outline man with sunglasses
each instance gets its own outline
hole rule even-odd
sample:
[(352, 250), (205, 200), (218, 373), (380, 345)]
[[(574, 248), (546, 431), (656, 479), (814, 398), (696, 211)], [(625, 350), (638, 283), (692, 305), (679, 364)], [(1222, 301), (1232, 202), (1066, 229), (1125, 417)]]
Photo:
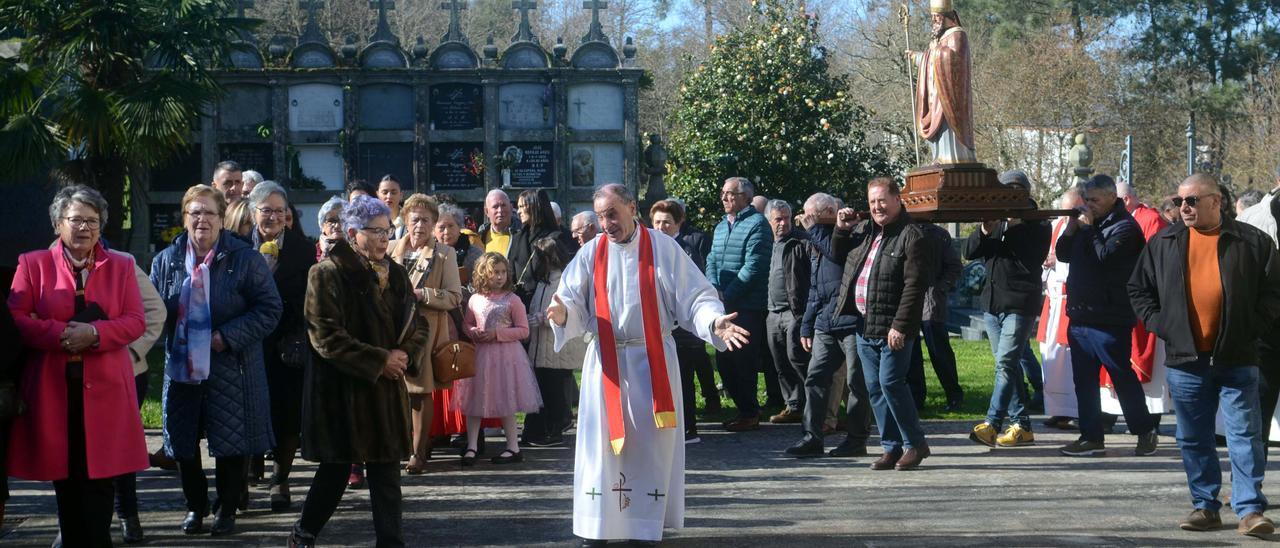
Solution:
[(1115, 180), (1099, 173), (1080, 185), (1083, 202), (1079, 216), (1069, 220), (1056, 244), (1057, 260), (1071, 265), (1066, 283), (1068, 327), (1067, 336), (1070, 351), (1075, 392), (1078, 406), (1079, 439), (1060, 449), (1061, 454), (1072, 456), (1089, 456), (1106, 453), (1098, 387), (1099, 367), (1104, 367), (1110, 376), (1130, 431), (1138, 436), (1135, 454), (1142, 457), (1156, 451), (1157, 435), (1145, 404), (1145, 395), (1136, 375), (1130, 366), (1130, 338), (1136, 320), (1124, 287), (1145, 244), (1140, 228), (1117, 195)]
[(1219, 492), (1221, 487), (1221, 471), (1214, 438), (1215, 415), (1222, 410), (1232, 471), (1231, 506), (1239, 518), (1238, 533), (1254, 536), (1273, 534), (1275, 525), (1262, 514), (1268, 503), (1261, 490), (1266, 462), (1260, 410), (1257, 336), (1275, 321), (1280, 310), (1280, 266), (1274, 244), (1264, 232), (1221, 215), (1222, 193), (1216, 180), (1210, 175), (1196, 174), (1183, 181), (1174, 200), (1183, 222), (1159, 233), (1144, 250), (1127, 288), (1134, 310), (1149, 329), (1166, 342), (1168, 383), (1178, 424), (1178, 441), (1194, 509), (1179, 527), (1192, 532), (1221, 528)]

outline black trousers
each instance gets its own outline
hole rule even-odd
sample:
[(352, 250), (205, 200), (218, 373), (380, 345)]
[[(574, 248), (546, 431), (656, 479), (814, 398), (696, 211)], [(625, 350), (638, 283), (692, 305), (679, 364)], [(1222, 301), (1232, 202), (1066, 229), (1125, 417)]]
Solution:
[[(399, 462), (372, 463), (365, 463), (377, 547), (405, 547), (402, 528), (402, 506)], [(319, 465), (304, 504), (299, 524), (304, 533), (317, 537), (336, 509), (347, 487), (347, 480), (352, 463), (334, 463), (326, 462)]]
[[(220, 502), (218, 510), (221, 515), (233, 515), (242, 493), (246, 486), (246, 473), (248, 462), (248, 456), (215, 457), (215, 485), (217, 496)], [(203, 469), (201, 459), (197, 458), (177, 461), (183, 491), (188, 511), (203, 516), (209, 514), (209, 485)]]
[[(679, 366), (682, 394), (683, 414), (686, 432), (697, 433), (695, 374), (697, 374), (700, 360), (709, 370), (710, 362), (705, 347), (677, 346), (677, 357)], [(715, 388), (714, 381), (710, 385), (711, 397), (718, 401), (718, 393)], [(704, 392), (708, 384), (703, 380)]]
[(83, 381), (83, 370), (81, 364), (67, 364), (67, 409), (68, 413), (67, 430), (69, 475), (68, 479), (53, 481), (58, 508), (59, 523), (64, 547), (112, 547), (110, 530), (112, 520), (113, 478), (89, 479), (87, 467), (87, 450), (85, 438)]
[[(136, 473), (128, 473), (115, 478), (114, 482), (115, 496), (115, 514), (122, 519), (138, 515), (138, 509)], [(149, 385), (149, 374), (144, 372), (135, 376), (135, 382), (138, 405), (140, 410), (145, 399)]]
[(695, 412), (696, 402), (693, 383), (695, 377), (707, 405), (714, 408), (719, 406), (720, 398), (715, 377), (715, 373), (704, 343), (692, 344), (682, 345), (681, 339), (677, 338), (677, 352), (682, 378), (682, 386), (687, 370), (689, 377), (689, 385), (690, 395), (685, 398), (686, 414)]
[(725, 386), (737, 409), (737, 415), (739, 419), (755, 418), (759, 417), (760, 405), (757, 393), (761, 359), (765, 352), (764, 337), (756, 335), (765, 333), (765, 314), (763, 310), (735, 310), (738, 314), (735, 323), (752, 334), (747, 344), (735, 351), (717, 351), (717, 366)]
[(565, 381), (566, 376), (572, 378), (572, 370), (541, 368), (535, 368), (534, 371), (543, 402), (543, 408), (537, 413), (526, 414), (522, 436), (527, 440), (540, 440), (550, 437), (559, 436), (567, 425), (565, 419), (570, 414)]

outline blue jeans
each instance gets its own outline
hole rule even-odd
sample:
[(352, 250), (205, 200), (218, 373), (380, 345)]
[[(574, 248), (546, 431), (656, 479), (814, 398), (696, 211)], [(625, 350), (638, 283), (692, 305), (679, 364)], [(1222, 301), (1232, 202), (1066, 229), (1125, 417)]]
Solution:
[(1099, 362), (1109, 374), (1130, 431), (1136, 435), (1146, 434), (1154, 428), (1153, 420), (1146, 407), (1144, 391), (1130, 365), (1131, 343), (1131, 327), (1091, 327), (1072, 324), (1068, 329), (1068, 341), (1070, 349), (1075, 392), (1077, 399), (1081, 439), (1100, 443), (1104, 442), (1100, 403), (1099, 376)]
[[(1043, 370), (1032, 349), (1029, 343), (1024, 346), (1024, 350), (1020, 359), (1021, 368), (1026, 377), (1026, 380), (1034, 394), (1030, 395), (1028, 401), (1035, 401), (1039, 395), (1039, 400), (1043, 400)], [(1034, 322), (1034, 317), (1028, 316), (1029, 328)]]
[(857, 349), (861, 361), (869, 399), (881, 434), (881, 445), (886, 453), (901, 451), (904, 446), (908, 448), (924, 448), (927, 444), (906, 379), (911, 363), (911, 356), (915, 342), (913, 337), (907, 337), (905, 345), (899, 350), (891, 350), (886, 339), (869, 339), (857, 334)]
[(1005, 418), (1027, 430), (1031, 431), (1031, 423), (1026, 407), (1029, 402), (1021, 362), (1028, 347), (1028, 339), (1033, 317), (1024, 314), (1008, 313), (995, 314), (984, 313), (987, 334), (995, 361), (995, 379), (986, 421), (999, 430)]
[(1266, 461), (1258, 387), (1260, 371), (1255, 367), (1240, 367), (1226, 368), (1210, 366), (1206, 356), (1196, 361), (1168, 367), (1167, 380), (1177, 419), (1177, 439), (1194, 508), (1218, 511), (1222, 505), (1218, 498), (1222, 477), (1220, 464), (1215, 442), (1215, 417), (1220, 406), (1224, 414), (1228, 453), (1232, 471), (1232, 508), (1239, 517), (1266, 510), (1267, 500), (1261, 491)]

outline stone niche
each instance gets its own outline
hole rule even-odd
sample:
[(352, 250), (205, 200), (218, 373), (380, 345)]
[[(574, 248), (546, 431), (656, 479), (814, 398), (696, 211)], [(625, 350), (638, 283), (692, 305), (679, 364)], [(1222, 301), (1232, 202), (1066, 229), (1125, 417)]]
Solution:
[(311, 178), (321, 181), (326, 190), (340, 191), (345, 188), (344, 177), (344, 164), (338, 145), (295, 145), (295, 149), (298, 155), (299, 164), (305, 177)]
[(289, 86), (289, 130), (294, 131), (335, 131), (343, 129), (343, 90), (339, 85), (320, 83), (308, 83)]
[(245, 84), (227, 85), (226, 94), (220, 105), (218, 113), (218, 128), (225, 130), (236, 130), (255, 129), (260, 126), (271, 127), (272, 123), (271, 96), (270, 88), (262, 85)]
[(389, 130), (414, 129), (414, 101), (412, 88), (408, 85), (379, 83), (361, 86), (359, 96), (359, 125), (360, 129)]
[(360, 143), (357, 149), (357, 176), (373, 183), (381, 180), (384, 175), (392, 174), (406, 185), (406, 192), (412, 190), (409, 186), (415, 179), (413, 165), (413, 143), (409, 142), (401, 143)]
[(445, 83), (431, 86), (429, 96), (430, 130), (466, 130), (479, 129), (483, 127), (484, 100), (483, 87), (475, 84), (461, 83)]
[(569, 161), (570, 185), (577, 187), (597, 187), (605, 184), (622, 182), (624, 173), (624, 160), (623, 147), (621, 143), (570, 143), (569, 148)]
[(571, 130), (622, 130), (624, 122), (623, 95), (623, 88), (617, 84), (594, 83), (571, 85), (568, 89), (568, 125)]
[(541, 83), (512, 83), (503, 85), (499, 88), (498, 121), (499, 129), (536, 130), (553, 128), (555, 124), (554, 106), (550, 85)]

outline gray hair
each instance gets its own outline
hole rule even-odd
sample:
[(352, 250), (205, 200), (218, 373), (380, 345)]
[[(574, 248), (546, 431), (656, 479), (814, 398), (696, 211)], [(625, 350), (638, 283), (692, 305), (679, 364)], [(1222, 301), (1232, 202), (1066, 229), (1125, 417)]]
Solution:
[(812, 206), (817, 212), (830, 211), (832, 214), (839, 210), (840, 206), (839, 200), (827, 193), (819, 192), (810, 196), (806, 201), (806, 205)]
[(343, 227), (344, 231), (354, 229), (358, 230), (364, 228), (375, 218), (381, 216), (387, 216), (390, 221), (391, 211), (389, 207), (379, 199), (363, 195), (358, 195), (347, 204), (342, 213)]
[(1139, 195), (1135, 186), (1128, 182), (1116, 182), (1116, 192), (1118, 197), (1131, 197), (1136, 200), (1139, 200)]
[(263, 183), (265, 181), (265, 177), (260, 173), (254, 170), (244, 170), (242, 173), (242, 180), (246, 183), (252, 182), (255, 185)]
[(594, 211), (583, 211), (574, 215), (571, 220), (571, 224), (577, 222), (581, 219), (584, 223), (589, 224), (598, 229), (600, 228), (598, 216)]
[(1079, 185), (1081, 194), (1083, 195), (1092, 190), (1100, 190), (1115, 194), (1117, 193), (1116, 183), (1111, 176), (1104, 174), (1095, 174), (1087, 180)]
[(439, 218), (442, 218), (447, 215), (452, 216), (456, 224), (460, 227), (465, 227), (465, 222), (466, 214), (459, 206), (449, 203), (441, 203), (438, 207)]
[(100, 226), (106, 225), (108, 218), (108, 203), (98, 191), (85, 185), (71, 185), (62, 188), (58, 191), (49, 207), (50, 219), (55, 231), (66, 209), (74, 203), (79, 203), (92, 208), (100, 215)]
[(260, 203), (272, 194), (279, 194), (285, 201), (288, 206), (289, 200), (287, 192), (282, 186), (273, 181), (264, 181), (257, 184), (249, 194), (247, 198), (251, 208), (258, 208)]
[(793, 210), (789, 203), (784, 200), (779, 199), (769, 200), (766, 206), (765, 213), (767, 216), (772, 214), (774, 211), (785, 210), (788, 217), (790, 216)]
[(494, 198), (496, 196), (500, 196), (509, 203), (511, 202), (510, 196), (504, 191), (500, 189), (493, 189), (486, 194), (485, 203), (487, 204), (490, 198)]
[(320, 207), (317, 218), (318, 223), (322, 228), (324, 225), (326, 216), (331, 212), (336, 210), (340, 217), (346, 205), (346, 201), (341, 196), (333, 196)]
[(213, 172), (214, 179), (219, 172), (226, 171), (231, 172), (233, 171), (238, 172), (242, 172), (243, 170), (242, 166), (238, 163), (234, 161), (227, 160), (218, 163)]
[(627, 204), (635, 203), (635, 197), (631, 190), (624, 185), (617, 183), (612, 183), (601, 186), (592, 195), (592, 201), (611, 195), (618, 198)]
[(1240, 195), (1237, 201), (1239, 202), (1242, 207), (1247, 208), (1257, 204), (1261, 201), (1265, 194), (1258, 190), (1248, 190)]
[(748, 178), (739, 176), (737, 177), (731, 177), (725, 180), (726, 183), (732, 182), (736, 184), (739, 192), (742, 192), (749, 202), (754, 196), (754, 185)]
[(562, 210), (560, 205), (553, 201), (550, 204), (550, 205), (556, 219), (558, 222), (562, 217)]

